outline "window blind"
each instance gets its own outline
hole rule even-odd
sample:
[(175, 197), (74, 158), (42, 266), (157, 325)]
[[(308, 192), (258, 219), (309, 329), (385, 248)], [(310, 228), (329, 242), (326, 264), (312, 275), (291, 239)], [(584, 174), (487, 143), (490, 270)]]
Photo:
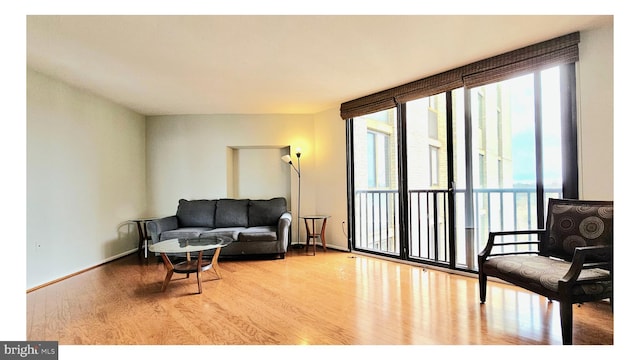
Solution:
[(578, 51), (578, 44), (580, 40), (579, 31), (559, 37), (515, 50), (438, 74), (346, 102), (341, 104), (341, 118), (346, 119), (392, 108), (397, 104), (429, 96), (463, 87), (475, 87), (503, 80), (523, 74), (563, 64), (574, 63), (579, 60)]

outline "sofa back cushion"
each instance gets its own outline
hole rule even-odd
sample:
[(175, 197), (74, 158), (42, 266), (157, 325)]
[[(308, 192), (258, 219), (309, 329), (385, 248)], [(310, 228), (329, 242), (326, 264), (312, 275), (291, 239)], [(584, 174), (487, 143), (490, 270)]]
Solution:
[(248, 209), (249, 199), (221, 199), (217, 201), (215, 217), (215, 228), (236, 227), (248, 227)]
[(216, 206), (216, 200), (190, 200), (180, 199), (176, 215), (178, 219), (178, 223), (179, 227), (205, 227), (214, 228), (214, 221)]
[(287, 211), (286, 200), (283, 196), (277, 198), (273, 198), (269, 200), (249, 200), (249, 216), (248, 223), (250, 227), (259, 226), (268, 226), (277, 225), (281, 215)]

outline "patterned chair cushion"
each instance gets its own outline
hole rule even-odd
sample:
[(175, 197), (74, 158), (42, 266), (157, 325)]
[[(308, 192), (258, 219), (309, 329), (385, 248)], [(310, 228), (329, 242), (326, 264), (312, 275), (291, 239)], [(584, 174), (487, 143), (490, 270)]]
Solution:
[[(501, 278), (507, 278), (514, 282), (526, 284), (534, 291), (537, 289), (547, 289), (558, 293), (558, 282), (566, 274), (572, 263), (561, 260), (540, 256), (529, 256), (507, 255), (490, 258), (484, 263), (484, 268), (487, 273), (493, 273), (497, 275)], [(595, 280), (587, 284), (573, 286), (572, 293), (573, 296), (603, 294), (612, 292), (612, 282), (608, 280), (597, 281), (608, 277), (609, 273), (606, 269), (584, 269), (577, 280)]]
[(549, 199), (549, 213), (547, 219), (547, 238), (540, 243), (540, 254), (546, 256), (552, 256), (566, 260), (571, 262), (576, 247), (602, 245), (611, 245), (613, 241), (613, 202), (597, 201), (581, 201), (576, 204), (576, 200), (569, 201), (560, 199)]

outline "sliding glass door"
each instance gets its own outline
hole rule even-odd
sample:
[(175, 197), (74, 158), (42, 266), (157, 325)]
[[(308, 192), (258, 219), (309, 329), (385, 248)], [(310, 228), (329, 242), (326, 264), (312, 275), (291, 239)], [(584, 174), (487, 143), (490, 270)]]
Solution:
[(352, 248), (413, 261), (469, 271), (477, 270), (476, 257), (484, 246), (490, 231), (542, 228), (548, 198), (577, 193), (577, 181), (567, 181), (566, 174), (575, 173), (576, 163), (567, 153), (567, 149), (574, 149), (576, 136), (571, 124), (575, 119), (573, 99), (561, 92), (573, 72), (572, 66), (563, 66), (469, 88), (462, 88), (400, 103), (394, 108), (350, 119), (351, 162), (351, 195)]
[(465, 142), (457, 141), (456, 152), (466, 154), (465, 161), (456, 161), (456, 173), (461, 180), (456, 191), (456, 205), (458, 217), (456, 223), (456, 268), (476, 270), (477, 253), (483, 249), (490, 231), (514, 230), (542, 228), (548, 197), (563, 197), (562, 186), (561, 116), (559, 91), (560, 87), (559, 68), (549, 70), (530, 74), (466, 90), (465, 113), (467, 126), (463, 130), (469, 134)]
[(399, 225), (398, 170), (397, 143), (398, 139), (396, 109), (390, 109), (361, 117), (353, 120), (352, 137), (353, 148), (352, 155), (354, 190), (352, 196), (353, 200), (354, 248), (389, 254), (394, 256), (399, 254)]
[(407, 161), (406, 182), (408, 226), (407, 230), (408, 240), (408, 257), (419, 260), (448, 264), (450, 260), (449, 237), (449, 174), (447, 116), (447, 100), (445, 92), (436, 95), (415, 100), (408, 101), (404, 107), (406, 122), (406, 157)]

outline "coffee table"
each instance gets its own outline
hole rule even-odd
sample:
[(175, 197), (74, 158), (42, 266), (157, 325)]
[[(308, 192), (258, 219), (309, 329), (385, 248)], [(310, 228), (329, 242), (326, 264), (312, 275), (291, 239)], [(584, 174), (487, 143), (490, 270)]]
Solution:
[[(190, 273), (197, 273), (198, 293), (202, 293), (202, 286), (200, 272), (213, 269), (219, 279), (221, 279), (220, 270), (218, 264), (218, 260), (222, 247), (226, 246), (232, 242), (234, 238), (224, 235), (213, 235), (207, 237), (183, 239), (171, 239), (158, 242), (149, 246), (149, 250), (160, 253), (167, 272), (161, 290), (164, 292), (174, 273), (180, 273), (187, 274), (187, 279)], [(167, 254), (175, 254), (178, 253), (186, 253), (186, 260), (178, 263), (172, 263)], [(215, 249), (212, 259), (203, 259), (203, 252), (209, 250)], [(197, 260), (191, 260), (191, 252), (198, 252)]]

